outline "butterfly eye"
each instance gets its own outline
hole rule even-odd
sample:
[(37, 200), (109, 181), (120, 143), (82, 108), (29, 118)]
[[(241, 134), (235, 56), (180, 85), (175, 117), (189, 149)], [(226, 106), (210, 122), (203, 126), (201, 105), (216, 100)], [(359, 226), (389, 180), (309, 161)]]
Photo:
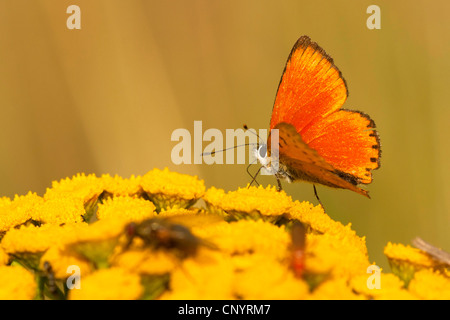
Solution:
[(267, 146), (265, 145), (261, 145), (259, 148), (258, 152), (260, 157), (263, 158), (265, 158), (267, 155)]

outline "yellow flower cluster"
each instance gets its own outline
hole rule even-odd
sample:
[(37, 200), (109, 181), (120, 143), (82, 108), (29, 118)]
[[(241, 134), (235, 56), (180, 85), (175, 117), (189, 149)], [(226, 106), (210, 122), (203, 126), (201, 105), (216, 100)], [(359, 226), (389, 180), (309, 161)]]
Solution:
[(410, 246), (401, 244), (394, 244), (389, 242), (385, 248), (384, 252), (388, 259), (393, 273), (397, 275), (413, 293), (422, 298), (427, 299), (450, 299), (450, 266), (436, 260), (426, 252)]
[[(412, 247), (388, 243), (384, 252), (391, 262), (393, 273), (367, 271), (372, 265), (368, 258), (365, 238), (358, 236), (351, 226), (332, 220), (320, 207), (307, 202), (294, 201), (283, 191), (279, 192), (273, 187), (248, 187), (229, 192), (213, 187), (206, 190), (204, 182), (195, 177), (165, 170), (153, 169), (143, 176), (125, 178), (107, 175), (98, 176), (81, 174), (53, 183), (42, 197), (32, 193), (12, 199), (0, 197), (0, 299), (443, 299), (450, 299), (450, 282), (448, 266), (437, 263), (427, 253)], [(300, 222), (304, 227), (304, 234), (294, 234), (294, 224)], [(295, 237), (305, 241), (296, 242)]]
[(21, 267), (13, 266), (0, 266), (0, 281), (1, 285), (0, 294), (0, 300), (29, 300), (35, 297), (37, 285), (34, 277), (32, 273)]
[(283, 192), (276, 192), (276, 187), (270, 187), (264, 188), (260, 186), (256, 189), (247, 187), (245, 188), (240, 188), (236, 191), (226, 193), (224, 190), (211, 187), (206, 193), (203, 198), (209, 211), (223, 215), (229, 220), (250, 219), (263, 219), (269, 221), (275, 221), (291, 208), (293, 205), (292, 199)]

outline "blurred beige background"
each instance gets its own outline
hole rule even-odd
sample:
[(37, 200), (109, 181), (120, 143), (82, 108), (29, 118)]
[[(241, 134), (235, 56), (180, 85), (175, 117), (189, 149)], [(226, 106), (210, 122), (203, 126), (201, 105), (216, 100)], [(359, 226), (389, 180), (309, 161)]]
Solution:
[[(243, 165), (190, 165), (176, 166), (171, 163), (171, 132), (178, 128), (193, 129), (193, 120), (203, 120), (203, 128), (240, 128), (245, 123), (252, 128), (262, 129), (268, 127), (276, 89), (288, 54), (299, 35), (307, 34), (331, 55), (347, 81), (350, 95), (344, 107), (365, 111), (376, 121), (382, 144), (382, 167), (374, 173), (374, 181), (369, 187), (372, 201), (349, 191), (319, 187), (319, 194), (329, 214), (345, 224), (350, 222), (359, 235), (366, 236), (371, 260), (388, 269), (382, 250), (388, 241), (408, 243), (415, 235), (450, 251), (450, 186), (450, 144), (449, 107), (450, 57), (450, 2), (446, 1), (289, 1), (230, 0), (204, 1), (126, 1), (0, 0), (0, 103), (2, 118), (0, 141), (0, 195), (12, 196), (32, 190), (42, 194), (51, 182), (78, 173), (142, 174), (156, 167), (199, 175), (207, 185), (232, 190), (251, 181)], [(316, 202), (310, 184), (283, 185), (294, 199)], [(381, 7), (381, 30), (368, 30), (366, 7), (375, 3)], [(81, 30), (67, 30), (67, 6), (77, 4), (81, 9)], [(265, 177), (258, 179), (262, 184), (275, 183), (274, 178)]]

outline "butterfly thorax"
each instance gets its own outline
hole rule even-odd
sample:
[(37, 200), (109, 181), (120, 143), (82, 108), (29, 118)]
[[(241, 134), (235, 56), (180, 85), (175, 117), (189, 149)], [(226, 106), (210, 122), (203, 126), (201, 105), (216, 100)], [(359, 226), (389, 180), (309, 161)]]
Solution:
[[(296, 180), (293, 175), (289, 173), (287, 166), (279, 162), (278, 159), (274, 159), (268, 155), (267, 150), (267, 144), (262, 144), (257, 148), (253, 148), (253, 153), (255, 157), (265, 170), (267, 172), (263, 173), (269, 175), (274, 175), (276, 178), (288, 181), (290, 183), (295, 180)], [(274, 161), (277, 161), (277, 166), (272, 165)]]

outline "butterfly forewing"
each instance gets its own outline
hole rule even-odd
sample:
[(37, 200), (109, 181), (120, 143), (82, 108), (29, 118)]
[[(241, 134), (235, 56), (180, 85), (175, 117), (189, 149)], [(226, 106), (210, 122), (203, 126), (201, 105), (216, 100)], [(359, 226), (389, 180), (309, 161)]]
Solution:
[(303, 36), (296, 43), (293, 48), (289, 57), (279, 85), (273, 109), (270, 128), (273, 129), (276, 124), (283, 122), (290, 123), (300, 132), (310, 126), (312, 121), (334, 111), (339, 109), (344, 103), (347, 97), (347, 88), (339, 70), (334, 66), (333, 61), (316, 43), (312, 42), (309, 37)]

